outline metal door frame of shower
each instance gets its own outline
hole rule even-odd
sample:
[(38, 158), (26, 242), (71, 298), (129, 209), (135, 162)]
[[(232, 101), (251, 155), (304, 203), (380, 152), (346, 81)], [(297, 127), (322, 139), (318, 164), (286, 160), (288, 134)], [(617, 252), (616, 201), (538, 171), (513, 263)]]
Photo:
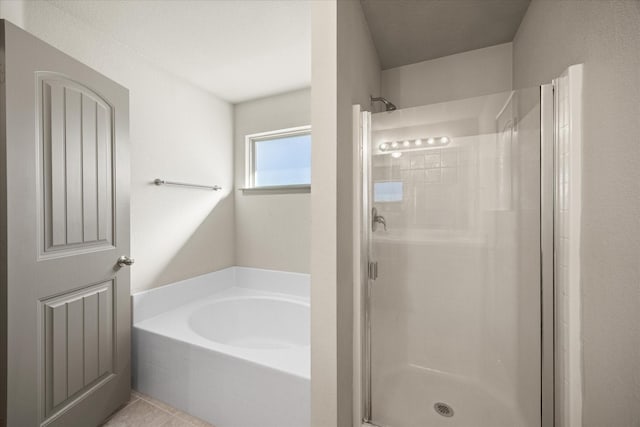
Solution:
[[(371, 421), (371, 345), (370, 296), (371, 282), (369, 275), (371, 261), (370, 256), (370, 184), (371, 172), (368, 160), (370, 148), (369, 139), (371, 127), (371, 112), (362, 111), (360, 105), (353, 105), (354, 135), (354, 170), (356, 223), (354, 241), (354, 259), (359, 261), (354, 265), (354, 375), (354, 409), (353, 426), (379, 427)], [(554, 138), (555, 105), (553, 84), (540, 85), (540, 259), (541, 367), (540, 409), (541, 413), (541, 427), (553, 427), (555, 423), (555, 341), (555, 256), (554, 241), (555, 143)]]
[(553, 84), (540, 85), (540, 270), (541, 284), (540, 288), (541, 342), (541, 427), (553, 427), (555, 423), (555, 334), (556, 328), (555, 309), (555, 246), (554, 242), (555, 226), (554, 222), (555, 204), (555, 133), (554, 128), (555, 116), (554, 93)]

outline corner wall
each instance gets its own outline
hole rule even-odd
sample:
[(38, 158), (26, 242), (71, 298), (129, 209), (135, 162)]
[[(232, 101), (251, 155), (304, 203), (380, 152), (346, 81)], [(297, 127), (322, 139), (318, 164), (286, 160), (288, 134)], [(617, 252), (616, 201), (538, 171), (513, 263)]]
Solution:
[(640, 362), (640, 223), (640, 144), (640, 2), (634, 0), (588, 1), (555, 1), (533, 0), (514, 40), (514, 88), (523, 88), (549, 82), (572, 64), (584, 63), (584, 96), (583, 123), (581, 259), (583, 375), (583, 398), (582, 425), (587, 427), (640, 425)]
[[(128, 88), (130, 92), (131, 200), (131, 256), (137, 259), (131, 277), (132, 293), (234, 265), (233, 148), (232, 132), (233, 110), (231, 105), (171, 74), (154, 66), (128, 48), (45, 1), (3, 1), (0, 12), (15, 23), (50, 44)], [(219, 184), (224, 190), (218, 193), (175, 187), (157, 187), (150, 183), (156, 178), (205, 184)]]
[(311, 197), (309, 193), (295, 193), (275, 194), (261, 193), (243, 194), (239, 189), (245, 186), (245, 136), (250, 134), (308, 125), (311, 123), (311, 93), (309, 88), (241, 103), (234, 106), (235, 136), (235, 205), (236, 225), (235, 229), (236, 249), (236, 264), (240, 266), (280, 270), (294, 272), (309, 273), (311, 213), (310, 209)]
[(369, 96), (380, 91), (380, 64), (359, 1), (326, 0), (312, 3), (312, 125), (313, 129), (311, 206), (312, 210), (311, 304), (312, 346), (311, 364), (312, 376), (312, 427), (351, 426), (353, 421), (353, 305), (354, 255), (353, 226), (354, 164), (355, 142), (353, 137), (352, 104), (362, 104), (366, 110), (370, 107)]
[(355, 168), (358, 150), (358, 142), (354, 138), (353, 105), (360, 104), (362, 110), (371, 111), (370, 96), (380, 92), (381, 78), (381, 66), (371, 34), (359, 1), (338, 1), (338, 32), (337, 55), (338, 94), (337, 103), (337, 272), (338, 368), (338, 426), (351, 426), (353, 421), (354, 398), (354, 387), (360, 387), (360, 384), (354, 384), (354, 339), (353, 335), (354, 297), (355, 275), (355, 270), (361, 263), (354, 257), (354, 249), (360, 242), (354, 239), (354, 219), (359, 215), (354, 209), (354, 201), (357, 172)]

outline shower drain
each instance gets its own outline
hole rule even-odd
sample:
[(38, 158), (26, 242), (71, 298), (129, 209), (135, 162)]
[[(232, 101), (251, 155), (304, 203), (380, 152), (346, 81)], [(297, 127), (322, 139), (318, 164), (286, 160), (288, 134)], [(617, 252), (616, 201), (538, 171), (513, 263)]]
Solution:
[(438, 402), (434, 404), (434, 410), (440, 415), (444, 417), (452, 417), (454, 414), (453, 408), (447, 404), (442, 402)]

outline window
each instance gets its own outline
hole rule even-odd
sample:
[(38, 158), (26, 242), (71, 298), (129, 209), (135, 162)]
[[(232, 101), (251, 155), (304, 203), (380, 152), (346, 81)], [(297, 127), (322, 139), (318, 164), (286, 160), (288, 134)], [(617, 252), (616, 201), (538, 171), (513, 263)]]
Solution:
[(280, 130), (246, 136), (246, 189), (298, 187), (302, 186), (309, 187), (311, 180), (311, 130), (309, 126)]
[(403, 202), (403, 181), (381, 181), (374, 183), (374, 202)]

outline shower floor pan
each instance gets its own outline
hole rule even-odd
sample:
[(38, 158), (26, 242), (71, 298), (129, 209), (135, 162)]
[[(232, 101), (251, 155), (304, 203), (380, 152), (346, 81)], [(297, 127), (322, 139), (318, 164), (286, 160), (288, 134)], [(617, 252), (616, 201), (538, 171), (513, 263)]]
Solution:
[[(515, 407), (476, 383), (459, 378), (449, 374), (408, 367), (400, 371), (394, 372), (378, 379), (384, 386), (374, 387), (372, 421), (375, 425), (389, 427), (528, 427)], [(437, 404), (445, 404), (452, 410), (453, 414), (448, 414), (445, 409)]]

